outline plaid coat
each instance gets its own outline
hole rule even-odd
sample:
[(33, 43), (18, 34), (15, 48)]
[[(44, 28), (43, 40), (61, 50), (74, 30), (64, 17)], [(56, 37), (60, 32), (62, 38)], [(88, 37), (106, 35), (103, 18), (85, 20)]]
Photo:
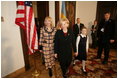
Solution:
[(54, 27), (51, 29), (51, 33), (50, 31), (49, 33), (46, 27), (42, 27), (40, 30), (40, 34), (39, 45), (43, 47), (42, 49), (44, 56), (45, 63), (46, 69), (51, 68), (52, 68), (53, 65), (55, 65), (54, 60), (55, 62), (54, 53), (54, 38), (56, 30)]

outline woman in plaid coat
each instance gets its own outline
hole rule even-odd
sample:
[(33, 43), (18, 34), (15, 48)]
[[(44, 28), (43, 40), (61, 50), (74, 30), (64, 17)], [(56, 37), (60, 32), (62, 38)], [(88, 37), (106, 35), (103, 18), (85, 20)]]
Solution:
[(44, 58), (46, 69), (49, 69), (49, 75), (51, 78), (52, 74), (52, 68), (54, 64), (55, 66), (54, 60), (55, 62), (54, 51), (54, 40), (53, 42), (54, 38), (54, 37), (56, 30), (53, 26), (52, 23), (52, 18), (50, 17), (46, 17), (44, 23), (44, 28), (43, 26), (40, 30), (40, 33), (39, 46), (43, 48), (39, 50), (42, 50)]

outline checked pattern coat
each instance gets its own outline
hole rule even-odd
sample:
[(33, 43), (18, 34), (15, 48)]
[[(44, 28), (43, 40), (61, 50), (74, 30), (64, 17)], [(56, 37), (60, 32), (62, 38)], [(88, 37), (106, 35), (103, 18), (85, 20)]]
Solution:
[(40, 34), (39, 45), (42, 46), (42, 50), (43, 52), (44, 58), (46, 69), (54, 67), (52, 66), (55, 65), (54, 60), (55, 62), (54, 51), (54, 38), (56, 30), (54, 27), (52, 27), (50, 33), (46, 27), (42, 27), (40, 30)]

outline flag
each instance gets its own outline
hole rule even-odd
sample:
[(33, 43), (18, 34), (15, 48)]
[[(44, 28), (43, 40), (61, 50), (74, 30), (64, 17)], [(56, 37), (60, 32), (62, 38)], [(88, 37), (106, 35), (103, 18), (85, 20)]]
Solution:
[(62, 1), (62, 5), (61, 14), (61, 18), (66, 18), (66, 12), (65, 1)]
[(29, 51), (28, 52), (29, 55), (33, 53), (33, 50), (37, 50), (38, 48), (38, 40), (36, 27), (35, 23), (33, 10), (32, 6), (32, 2), (30, 1), (18, 1), (18, 6), (17, 10), (15, 23), (23, 29), (25, 30), (26, 34), (26, 38)]

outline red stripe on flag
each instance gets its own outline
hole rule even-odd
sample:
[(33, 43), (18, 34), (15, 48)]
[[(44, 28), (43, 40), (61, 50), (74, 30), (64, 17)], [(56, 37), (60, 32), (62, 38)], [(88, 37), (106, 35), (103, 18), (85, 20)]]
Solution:
[(24, 14), (25, 12), (25, 10), (17, 10), (17, 14)]
[(25, 29), (27, 28), (21, 23), (19, 23), (24, 21), (24, 18), (19, 18), (21, 19), (17, 18), (16, 17), (15, 24), (16, 24), (22, 28)]
[(23, 29), (27, 29), (23, 26), (25, 25), (22, 25), (22, 24), (18, 22), (19, 23), (15, 23), (18, 25)]
[(16, 21), (14, 22), (24, 22), (25, 18), (16, 18)]
[(32, 44), (31, 48), (34, 49), (35, 43), (36, 40), (37, 42), (36, 38), (36, 34), (37, 34), (36, 30), (36, 26), (34, 24), (35, 28), (34, 26), (34, 31), (33, 35)]

